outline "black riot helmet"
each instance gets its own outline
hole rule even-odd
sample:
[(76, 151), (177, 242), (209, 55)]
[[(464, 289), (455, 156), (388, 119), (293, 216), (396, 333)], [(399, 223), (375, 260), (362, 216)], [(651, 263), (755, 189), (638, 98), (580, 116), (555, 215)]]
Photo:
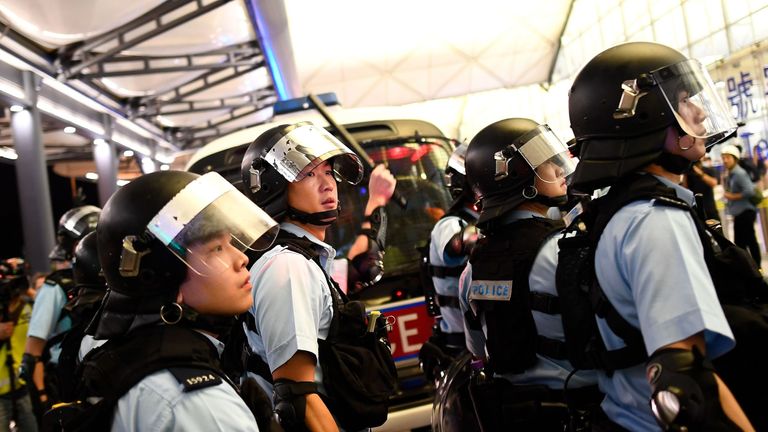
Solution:
[(541, 201), (548, 205), (555, 205), (549, 198), (557, 198), (539, 196), (534, 187), (534, 176), (539, 176), (543, 181), (551, 182), (557, 179), (542, 178), (536, 169), (547, 163), (554, 163), (562, 170), (562, 177), (572, 174), (575, 163), (569, 156), (567, 147), (560, 141), (547, 125), (540, 125), (533, 120), (521, 118), (512, 118), (495, 122), (481, 130), (471, 141), (467, 150), (465, 164), (468, 181), (481, 205), (481, 213), (477, 224), (481, 229), (490, 221), (515, 208), (527, 200)]
[(575, 188), (587, 192), (612, 184), (616, 179), (659, 159), (662, 154), (667, 130), (672, 125), (681, 137), (687, 135), (704, 140), (707, 147), (717, 144), (735, 133), (736, 125), (705, 68), (697, 60), (690, 60), (676, 50), (663, 45), (647, 42), (632, 42), (613, 47), (599, 54), (586, 64), (575, 78), (569, 94), (569, 111), (571, 126), (580, 151), (578, 155), (580, 162), (573, 177), (572, 184)]
[(445, 183), (451, 195), (453, 202), (450, 208), (456, 208), (465, 205), (474, 201), (471, 187), (467, 181), (465, 163), (466, 155), (468, 144), (462, 143), (454, 149), (448, 161), (444, 171), (445, 177)]
[(196, 252), (196, 246), (223, 233), (230, 235), (230, 243), (241, 250), (249, 249), (258, 250), (269, 247), (278, 233), (277, 223), (217, 173), (211, 172), (202, 176), (188, 172), (174, 171), (162, 171), (141, 176), (119, 189), (107, 202), (102, 212), (97, 230), (97, 242), (99, 261), (109, 288), (96, 334), (100, 338), (123, 334), (138, 322), (143, 324), (159, 319), (159, 311), (165, 305), (175, 301), (179, 287), (190, 270), (204, 276), (219, 273), (221, 263)]
[(97, 239), (97, 235), (95, 231), (84, 236), (75, 249), (72, 266), (76, 295), (71, 302), (71, 309), (77, 310), (87, 306), (93, 307), (93, 305), (100, 302), (107, 289), (106, 281), (101, 271), (101, 266), (99, 262)]
[(106, 288), (106, 281), (101, 271), (101, 266), (99, 262), (97, 239), (97, 235), (95, 231), (86, 235), (78, 244), (75, 249), (72, 265), (74, 283), (77, 288), (84, 287), (89, 287), (98, 288), (105, 292)]
[[(27, 276), (27, 266), (25, 260), (17, 257), (18, 258), (10, 258), (0, 261), (0, 305), (4, 306), (8, 306), (8, 301), (24, 293), (29, 287), (29, 280)], [(0, 317), (7, 321), (8, 317)]]
[(331, 160), (336, 180), (356, 184), (362, 179), (363, 168), (359, 157), (326, 130), (309, 122), (301, 122), (296, 124), (275, 126), (258, 136), (246, 151), (241, 166), (244, 193), (255, 203), (264, 209), (269, 215), (278, 220), (288, 216), (301, 222), (324, 224), (319, 221), (338, 216), (338, 209), (320, 214), (308, 214), (288, 206), (286, 189), (289, 182), (299, 182), (312, 170), (326, 160)]
[(67, 261), (72, 259), (72, 255), (76, 242), (83, 238), (87, 234), (95, 230), (97, 225), (101, 209), (95, 206), (89, 205), (72, 208), (62, 215), (59, 221), (57, 231), (57, 243), (53, 250), (49, 253), (49, 260)]

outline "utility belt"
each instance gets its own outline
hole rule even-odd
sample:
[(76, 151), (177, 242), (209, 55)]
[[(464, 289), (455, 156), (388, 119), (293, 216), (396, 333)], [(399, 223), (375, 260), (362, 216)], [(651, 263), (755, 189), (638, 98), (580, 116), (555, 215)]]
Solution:
[(513, 384), (502, 378), (487, 378), (481, 382), (474, 376), (469, 385), (470, 395), (482, 432), (517, 430), (567, 431), (573, 432), (590, 430), (592, 416), (598, 409), (603, 397), (596, 385), (566, 390), (556, 390), (543, 385), (527, 385)]

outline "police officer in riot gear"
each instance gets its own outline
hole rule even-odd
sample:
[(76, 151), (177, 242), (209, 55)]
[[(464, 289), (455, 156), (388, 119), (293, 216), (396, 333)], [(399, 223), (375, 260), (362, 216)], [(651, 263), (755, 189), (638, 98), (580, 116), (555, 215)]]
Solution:
[(419, 355), (421, 366), (428, 379), (439, 378), (439, 371), (445, 370), (452, 359), (465, 350), (464, 323), (458, 300), (458, 284), (460, 275), (476, 242), (478, 233), (475, 224), (478, 214), (474, 206), (475, 200), (471, 188), (467, 182), (464, 162), (468, 144), (464, 143), (456, 147), (449, 159), (445, 171), (446, 184), (454, 201), (447, 213), (437, 222), (430, 235), (429, 247), (423, 258), (422, 268), (426, 300), (430, 314), (438, 317), (431, 337), (422, 347)]
[(57, 244), (48, 256), (60, 268), (47, 276), (35, 299), (21, 370), (22, 375), (29, 377), (27, 381), (33, 385), (33, 403), (38, 401), (44, 407), (58, 399), (54, 375), (45, 374), (44, 364), (38, 364), (44, 356), (46, 345), (49, 346), (49, 364), (54, 367), (58, 362), (59, 349), (58, 344), (59, 340), (50, 341), (71, 327), (71, 320), (63, 308), (73, 294), (74, 285), (70, 261), (77, 243), (87, 234), (94, 231), (101, 211), (98, 207), (87, 205), (74, 208), (66, 212), (59, 220), (57, 232)]
[[(382, 424), (386, 418), (386, 398), (370, 404), (365, 401), (340, 397), (339, 376), (331, 380), (324, 379), (339, 371), (335, 369), (328, 341), (336, 338), (338, 328), (355, 332), (357, 323), (344, 321), (345, 317), (361, 318), (364, 311), (361, 304), (356, 312), (349, 311), (355, 302), (348, 302), (329, 275), (336, 250), (324, 242), (326, 227), (338, 219), (339, 209), (337, 182), (356, 184), (362, 179), (363, 169), (359, 158), (327, 131), (308, 122), (274, 127), (256, 138), (246, 151), (242, 166), (243, 184), (251, 199), (281, 223), (281, 231), (274, 247), (259, 257), (250, 269), (254, 303), (250, 310), (255, 322), (246, 334), (253, 353), (248, 366), (268, 393), (272, 393), (275, 412), (285, 430), (333, 430), (340, 426), (349, 431)], [(346, 374), (374, 374), (358, 378), (359, 384), (377, 389), (366, 394), (388, 394), (394, 387), (394, 367), (388, 349), (376, 339), (375, 344), (358, 353), (365, 354), (361, 359), (373, 352), (386, 356), (375, 360), (390, 364), (390, 370), (383, 369), (384, 380), (377, 367), (361, 365), (346, 370)], [(370, 416), (356, 410), (374, 404), (381, 412)]]
[(548, 127), (525, 118), (510, 118), (493, 123), (481, 130), (471, 141), (466, 156), (466, 169), (468, 180), (480, 201), (481, 210), (477, 225), (483, 235), (470, 256), (470, 263), (462, 276), (461, 305), (466, 314), (469, 328), (482, 328), (484, 340), (477, 341), (474, 333), (468, 331), (468, 347), (482, 346), (482, 351), (473, 353), (480, 358), (487, 358), (485, 375), (497, 377), (490, 383), (471, 383), (470, 391), (483, 430), (509, 430), (516, 429), (562, 430), (567, 425), (576, 431), (588, 424), (586, 409), (599, 398), (593, 372), (575, 372), (565, 356), (560, 315), (561, 306), (556, 295), (555, 276), (558, 255), (557, 240), (564, 228), (562, 220), (548, 218), (549, 209), (566, 203), (566, 179), (573, 171), (575, 164), (566, 147)]
[[(721, 309), (705, 259), (707, 245), (700, 240), (701, 228), (690, 209), (694, 205), (692, 193), (679, 185), (683, 171), (705, 154), (705, 149), (734, 134), (736, 125), (712, 83), (704, 66), (665, 46), (653, 43), (627, 43), (608, 49), (590, 60), (575, 78), (568, 100), (571, 125), (580, 149), (580, 162), (573, 176), (572, 187), (587, 193), (610, 185), (608, 194), (592, 202), (598, 210), (597, 217), (610, 216), (597, 243), (594, 261), (595, 274), (608, 306), (625, 323), (624, 330), (607, 319), (596, 320), (601, 337), (608, 351), (633, 346), (628, 337), (617, 334), (640, 331), (637, 340), (648, 356), (633, 366), (599, 374), (599, 384), (606, 397), (601, 406), (607, 416), (597, 429), (657, 430), (659, 426), (668, 430), (752, 430), (748, 420), (709, 361), (733, 348), (733, 335)], [(639, 197), (608, 215), (600, 211), (635, 196)]]
[(92, 335), (85, 335), (85, 329), (93, 318), (107, 290), (106, 281), (101, 270), (98, 254), (96, 231), (88, 234), (77, 244), (72, 261), (72, 267), (74, 286), (74, 295), (64, 307), (73, 323), (72, 327), (64, 333), (61, 342), (61, 351), (57, 368), (60, 399), (64, 401), (72, 401), (75, 396), (76, 384), (76, 370), (81, 358), (94, 347), (100, 345), (104, 341), (94, 341)]
[[(70, 424), (92, 430), (240, 430), (258, 430), (254, 416), (238, 394), (237, 389), (220, 369), (219, 356), (223, 347), (220, 339), (231, 326), (234, 316), (247, 310), (252, 301), (244, 250), (262, 249), (272, 244), (278, 229), (276, 223), (217, 173), (200, 175), (178, 171), (164, 171), (139, 177), (117, 191), (106, 204), (101, 216), (97, 234), (99, 261), (109, 288), (99, 311), (87, 331), (98, 340), (107, 339), (106, 343), (94, 349), (83, 359), (79, 400), (90, 401), (94, 396), (103, 398), (102, 402), (83, 410)], [(57, 408), (48, 415), (53, 416), (63, 408)]]

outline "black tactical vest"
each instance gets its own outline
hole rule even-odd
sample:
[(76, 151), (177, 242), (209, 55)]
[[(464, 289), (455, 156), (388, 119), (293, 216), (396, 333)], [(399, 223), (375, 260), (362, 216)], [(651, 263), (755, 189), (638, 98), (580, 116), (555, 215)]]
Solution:
[(557, 297), (541, 293), (530, 293), (529, 276), (533, 263), (542, 245), (548, 237), (564, 228), (563, 222), (539, 217), (519, 220), (497, 228), (491, 235), (480, 240), (473, 251), (470, 261), (472, 268), (472, 281), (469, 298), (478, 305), (478, 312), (484, 316), (487, 328), (486, 345), (489, 355), (489, 364), (493, 371), (499, 373), (521, 373), (535, 364), (537, 352), (555, 358), (565, 358), (564, 346), (555, 340), (539, 337), (531, 310), (536, 310), (549, 314), (558, 314), (560, 309)]

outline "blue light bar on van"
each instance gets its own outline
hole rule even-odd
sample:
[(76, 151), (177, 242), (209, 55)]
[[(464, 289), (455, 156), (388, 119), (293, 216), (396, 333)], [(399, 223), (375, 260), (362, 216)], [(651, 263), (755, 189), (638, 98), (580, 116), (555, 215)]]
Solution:
[[(279, 100), (273, 105), (274, 115), (284, 114), (312, 109), (315, 109), (308, 97), (301, 97), (287, 100)], [(337, 105), (339, 104), (338, 99), (335, 93), (332, 92), (319, 94), (317, 96), (326, 106)]]

